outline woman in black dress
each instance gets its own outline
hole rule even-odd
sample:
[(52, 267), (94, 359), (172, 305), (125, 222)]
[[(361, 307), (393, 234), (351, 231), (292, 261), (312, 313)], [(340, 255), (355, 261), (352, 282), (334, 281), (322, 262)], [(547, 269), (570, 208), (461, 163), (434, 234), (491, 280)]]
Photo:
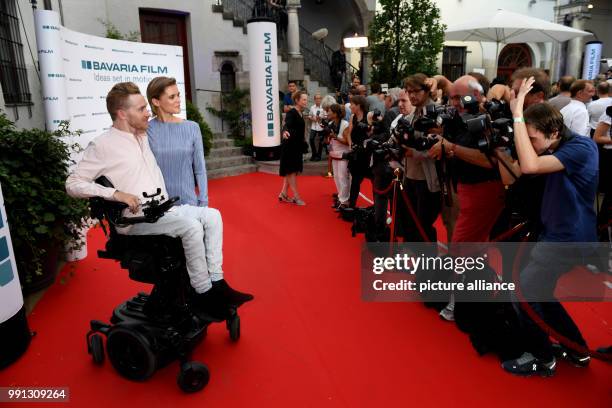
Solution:
[[(287, 112), (282, 137), (279, 175), (284, 177), (282, 190), (278, 197), (280, 202), (291, 202), (301, 206), (305, 205), (299, 194), (297, 187), (297, 174), (303, 172), (303, 160), (302, 155), (306, 144), (305, 137), (305, 123), (302, 114), (307, 105), (308, 97), (305, 91), (297, 91), (292, 95), (295, 104), (294, 108)], [(293, 191), (293, 198), (288, 198), (288, 189), (290, 186)]]

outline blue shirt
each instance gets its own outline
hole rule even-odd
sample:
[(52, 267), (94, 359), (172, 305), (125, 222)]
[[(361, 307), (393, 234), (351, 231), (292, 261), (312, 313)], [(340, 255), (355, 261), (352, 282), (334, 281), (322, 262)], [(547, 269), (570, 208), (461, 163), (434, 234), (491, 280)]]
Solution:
[(594, 202), (597, 188), (599, 168), (598, 161), (598, 150), (594, 141), (589, 138), (572, 133), (572, 138), (564, 142), (560, 146), (553, 154), (565, 166), (564, 170), (547, 175), (542, 203), (541, 215), (543, 226), (543, 231), (540, 237), (540, 241), (557, 242), (597, 242), (596, 223), (596, 216), (594, 208)]
[[(170, 197), (180, 196), (179, 204), (186, 204), (196, 206), (208, 206), (207, 179), (202, 138), (198, 124), (192, 121), (185, 121), (178, 123), (165, 123), (153, 118), (149, 123), (147, 133), (149, 140), (149, 144), (163, 175), (167, 191)], [(200, 193), (196, 196), (196, 184)]]
[(294, 106), (295, 104), (290, 93), (288, 92), (284, 94), (283, 101), (283, 105), (286, 106)]

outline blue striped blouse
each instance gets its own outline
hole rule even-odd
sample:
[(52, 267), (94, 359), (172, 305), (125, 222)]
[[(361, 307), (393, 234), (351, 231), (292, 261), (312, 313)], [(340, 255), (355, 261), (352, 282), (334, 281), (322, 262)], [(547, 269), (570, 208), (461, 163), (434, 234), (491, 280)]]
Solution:
[[(150, 146), (163, 175), (167, 191), (171, 197), (180, 196), (179, 204), (186, 204), (196, 206), (208, 206), (207, 179), (203, 146), (201, 133), (198, 124), (192, 121), (185, 121), (178, 123), (166, 123), (153, 118), (149, 123), (147, 131)], [(199, 188), (199, 194), (196, 196), (196, 184)]]

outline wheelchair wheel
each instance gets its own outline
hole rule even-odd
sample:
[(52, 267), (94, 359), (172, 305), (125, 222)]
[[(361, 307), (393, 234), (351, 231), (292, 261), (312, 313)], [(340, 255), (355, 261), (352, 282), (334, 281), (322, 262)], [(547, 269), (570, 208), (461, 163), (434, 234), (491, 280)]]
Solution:
[(193, 393), (201, 390), (208, 384), (210, 377), (208, 368), (205, 364), (195, 361), (182, 363), (177, 379), (177, 384), (181, 390), (187, 393)]
[(229, 332), (230, 338), (233, 342), (237, 341), (240, 337), (240, 319), (239, 315), (236, 314), (226, 321), (226, 326)]
[(107, 337), (107, 352), (110, 360), (114, 368), (124, 377), (132, 380), (143, 381), (152, 376), (156, 369), (157, 362), (148, 340), (143, 334), (131, 328), (119, 326), (113, 326), (110, 330)]
[(93, 362), (97, 365), (102, 365), (104, 361), (105, 357), (102, 336), (99, 334), (95, 333), (88, 338), (88, 353), (92, 355)]

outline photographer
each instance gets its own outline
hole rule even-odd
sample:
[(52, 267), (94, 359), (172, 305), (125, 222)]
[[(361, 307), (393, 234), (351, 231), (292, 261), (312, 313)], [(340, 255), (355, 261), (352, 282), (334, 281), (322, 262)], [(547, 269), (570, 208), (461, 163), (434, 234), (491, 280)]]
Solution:
[(311, 123), (311, 127), (309, 137), (311, 152), (311, 156), (310, 161), (320, 161), (322, 156), (323, 148), (323, 129), (320, 122), (326, 117), (325, 112), (321, 105), (322, 96), (319, 94), (314, 95), (314, 105), (312, 105), (309, 111), (309, 119)]
[(350, 108), (352, 113), (348, 128), (349, 140), (349, 145), (353, 148), (349, 155), (349, 160), (348, 167), (352, 178), (350, 190), (349, 205), (351, 208), (355, 207), (359, 195), (361, 183), (365, 177), (371, 178), (369, 166), (370, 162), (370, 158), (365, 149), (365, 142), (369, 136), (369, 127), (367, 121), (367, 103), (365, 97), (358, 95), (351, 97)]
[[(426, 151), (419, 151), (413, 148), (407, 148), (404, 152), (404, 175), (403, 186), (413, 207), (419, 222), (423, 227), (426, 237), (421, 236), (415, 222), (409, 212), (403, 199), (398, 199), (397, 216), (402, 233), (405, 242), (422, 242), (426, 240), (437, 243), (437, 233), (434, 224), (441, 210), (441, 203), (440, 188), (435, 161), (429, 157)], [(404, 82), (405, 92), (414, 110), (410, 114), (403, 116), (413, 127), (420, 118), (425, 116), (427, 104), (432, 106), (433, 102), (430, 98), (431, 83), (425, 75), (419, 73), (407, 77)], [(411, 137), (420, 138), (429, 136), (421, 131), (415, 130)], [(396, 118), (392, 127), (396, 126), (400, 119)]]
[(348, 122), (343, 119), (344, 115), (343, 109), (341, 105), (334, 103), (328, 106), (323, 105), (327, 114), (327, 120), (323, 120), (323, 132), (328, 141), (330, 150), (329, 154), (332, 159), (332, 163), (334, 179), (337, 188), (339, 205), (338, 208), (347, 208), (349, 204), (350, 182), (351, 178), (348, 169), (348, 161), (342, 159), (342, 155), (350, 151), (348, 131), (349, 126)]
[[(431, 158), (440, 159), (443, 151), (448, 158), (454, 158), (453, 171), (457, 178), (457, 196), (459, 203), (459, 213), (452, 236), (452, 242), (487, 242), (493, 227), (504, 209), (505, 201), (505, 192), (496, 161), (482, 152), (478, 148), (478, 141), (486, 136), (484, 128), (475, 134), (467, 128), (466, 121), (478, 118), (480, 107), (478, 101), (481, 100), (482, 88), (475, 78), (466, 75), (459, 78), (454, 82), (449, 95), (451, 103), (460, 116), (447, 125), (444, 135), (428, 152)], [(452, 295), (449, 304), (440, 312), (440, 316), (449, 321), (454, 321), (454, 299)], [(471, 112), (467, 110), (468, 106)]]
[[(501, 181), (497, 164), (478, 149), (478, 140), (484, 137), (484, 133), (480, 134), (473, 134), (464, 126), (454, 126), (448, 130), (438, 143), (431, 148), (429, 152), (430, 157), (440, 159), (443, 146), (447, 157), (455, 159), (453, 170), (458, 179), (457, 192), (460, 209), (452, 238), (453, 242), (488, 242), (490, 232), (504, 207), (504, 187)], [(450, 100), (453, 107), (462, 115), (464, 121), (471, 116), (466, 110), (463, 101), (477, 101), (481, 99), (482, 88), (474, 78), (466, 75), (459, 78), (454, 82), (450, 92)]]
[[(597, 147), (592, 140), (569, 131), (563, 122), (563, 118), (559, 111), (547, 102), (531, 106), (523, 113), (524, 100), (534, 84), (533, 77), (522, 81), (517, 97), (511, 104), (514, 119), (515, 143), (520, 169), (523, 173), (547, 174), (541, 213), (543, 229), (538, 242), (562, 242), (583, 243), (596, 241), (596, 223), (594, 205), (598, 175)], [(586, 367), (590, 360), (585, 341), (576, 325), (560, 303), (554, 301), (542, 303), (536, 300), (553, 299), (556, 284), (560, 277), (574, 267), (567, 251), (551, 250), (546, 245), (539, 245), (532, 251), (528, 265), (521, 271), (520, 286), (528, 305), (521, 305), (519, 316), (522, 324), (525, 352), (518, 359), (506, 361), (501, 365), (505, 370), (516, 375), (533, 375), (552, 376), (555, 372), (556, 366), (555, 353), (567, 359), (577, 366)], [(528, 316), (525, 309), (529, 307), (556, 333), (577, 344), (582, 350), (569, 350), (560, 345), (553, 347), (546, 332)]]
[(372, 122), (372, 139), (376, 141), (376, 148), (371, 145), (373, 152), (372, 166), (374, 205), (374, 213), (375, 235), (377, 241), (384, 242), (390, 241), (386, 226), (389, 198), (392, 197), (392, 193), (381, 194), (381, 192), (389, 187), (393, 179), (393, 169), (396, 164), (399, 168), (399, 163), (395, 162), (395, 165), (391, 165), (387, 148), (381, 148), (381, 144), (387, 144), (390, 140), (390, 126), (401, 111), (404, 115), (410, 113), (411, 107), (407, 96), (403, 90), (400, 90), (401, 96), (405, 99), (400, 103), (403, 108), (393, 107), (385, 112), (384, 117), (379, 111), (369, 112)]

